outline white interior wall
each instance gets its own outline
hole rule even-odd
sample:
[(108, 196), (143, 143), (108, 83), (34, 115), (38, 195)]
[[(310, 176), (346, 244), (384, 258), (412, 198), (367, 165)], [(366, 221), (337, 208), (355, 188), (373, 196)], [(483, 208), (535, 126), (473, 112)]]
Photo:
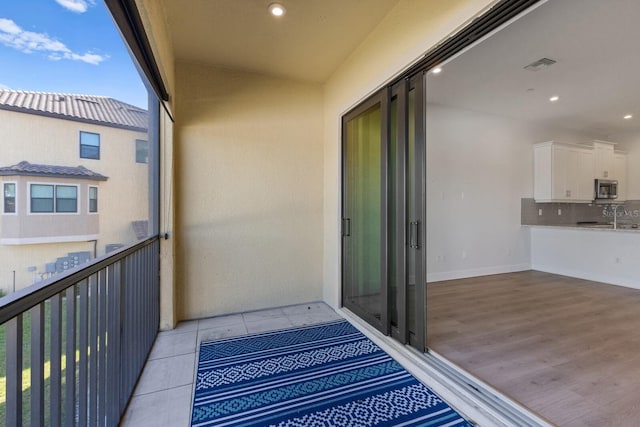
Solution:
[(536, 270), (640, 289), (640, 278), (638, 274), (638, 265), (640, 265), (640, 241), (637, 231), (582, 230), (576, 229), (555, 228), (531, 228), (532, 268)]
[(529, 230), (521, 227), (521, 198), (533, 196), (533, 168), (532, 143), (551, 140), (573, 143), (590, 141), (591, 137), (574, 131), (544, 128), (530, 123), (492, 115), (428, 104), (427, 109), (427, 282), (525, 270), (531, 266)]

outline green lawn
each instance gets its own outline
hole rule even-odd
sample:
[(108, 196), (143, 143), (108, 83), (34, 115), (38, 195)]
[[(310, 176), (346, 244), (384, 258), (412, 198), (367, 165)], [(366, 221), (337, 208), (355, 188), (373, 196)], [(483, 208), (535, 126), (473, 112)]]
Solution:
[[(31, 313), (28, 312), (23, 315), (23, 369), (22, 374), (23, 406), (23, 425), (30, 425), (30, 406), (31, 344)], [(49, 413), (50, 409), (50, 340), (51, 336), (50, 331), (51, 313), (50, 304), (47, 300), (45, 304), (45, 365), (44, 369), (45, 383), (45, 423), (48, 424)], [(0, 325), (0, 425), (5, 425), (6, 397), (6, 324)], [(66, 317), (65, 313), (66, 305), (66, 298), (62, 298), (62, 351), (64, 352), (67, 340), (66, 333)], [(64, 396), (65, 380), (66, 356), (63, 354), (61, 358), (62, 376), (62, 396)], [(76, 351), (76, 361), (79, 357), (79, 352)]]

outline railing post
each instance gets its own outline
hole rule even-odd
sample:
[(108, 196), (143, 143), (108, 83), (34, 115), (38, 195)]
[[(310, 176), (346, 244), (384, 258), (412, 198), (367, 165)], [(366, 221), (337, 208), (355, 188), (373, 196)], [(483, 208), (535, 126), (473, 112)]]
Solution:
[(44, 410), (45, 405), (44, 388), (44, 334), (45, 330), (44, 325), (44, 301), (34, 307), (30, 310), (31, 318), (31, 373), (30, 404), (31, 410), (30, 414), (32, 426), (43, 426), (45, 417)]
[(22, 426), (22, 386), (23, 334), (23, 317), (21, 314), (9, 320), (6, 324), (6, 426)]
[(61, 364), (62, 342), (62, 326), (61, 328), (62, 315), (61, 296), (58, 294), (50, 299), (51, 306), (50, 319), (50, 345), (51, 349), (50, 354), (50, 392), (49, 396), (50, 406), (50, 427), (59, 427), (61, 422), (61, 394), (62, 388), (61, 375), (62, 371)]
[(78, 421), (79, 425), (86, 425), (88, 418), (88, 410), (87, 406), (88, 400), (88, 314), (88, 287), (87, 278), (79, 283), (79, 361), (79, 365), (78, 369), (79, 373), (78, 404), (78, 410), (79, 416)]
[(66, 333), (65, 384), (65, 418), (64, 425), (70, 427), (75, 426), (76, 412), (76, 399), (75, 395), (76, 387), (76, 298), (76, 286), (74, 285), (66, 289)]

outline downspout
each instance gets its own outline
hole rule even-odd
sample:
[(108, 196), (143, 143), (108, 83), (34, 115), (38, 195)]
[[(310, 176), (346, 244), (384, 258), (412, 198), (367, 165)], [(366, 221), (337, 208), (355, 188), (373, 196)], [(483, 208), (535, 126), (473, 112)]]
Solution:
[(89, 240), (86, 242), (93, 242), (94, 246), (93, 251), (93, 257), (94, 259), (97, 258), (97, 240), (95, 239), (93, 240)]

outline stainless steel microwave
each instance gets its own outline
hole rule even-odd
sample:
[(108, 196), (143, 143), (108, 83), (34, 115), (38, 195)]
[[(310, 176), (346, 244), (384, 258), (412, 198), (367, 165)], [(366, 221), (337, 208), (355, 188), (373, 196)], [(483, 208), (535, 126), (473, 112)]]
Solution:
[(599, 179), (595, 179), (595, 199), (616, 199), (618, 194), (618, 180)]

